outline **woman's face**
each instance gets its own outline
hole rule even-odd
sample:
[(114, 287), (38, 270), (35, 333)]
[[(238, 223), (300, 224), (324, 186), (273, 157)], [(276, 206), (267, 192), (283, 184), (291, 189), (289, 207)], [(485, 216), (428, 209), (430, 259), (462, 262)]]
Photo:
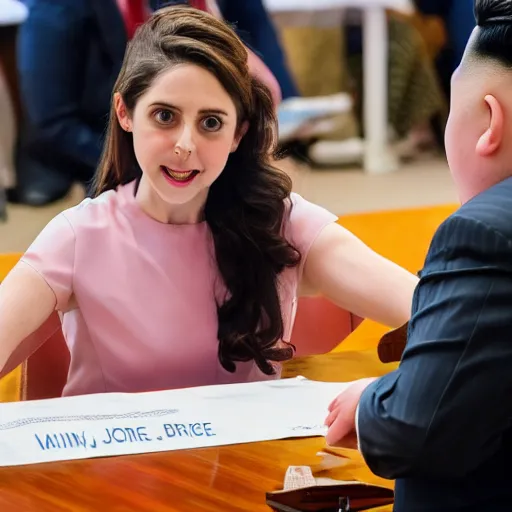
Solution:
[(161, 74), (139, 99), (132, 115), (128, 114), (120, 97), (116, 97), (116, 108), (121, 126), (133, 134), (134, 151), (143, 174), (139, 189), (141, 203), (147, 213), (164, 222), (191, 223), (200, 220), (210, 187), (224, 169), (230, 153), (236, 150), (241, 139), (235, 103), (215, 76), (203, 68), (192, 64), (180, 64)]

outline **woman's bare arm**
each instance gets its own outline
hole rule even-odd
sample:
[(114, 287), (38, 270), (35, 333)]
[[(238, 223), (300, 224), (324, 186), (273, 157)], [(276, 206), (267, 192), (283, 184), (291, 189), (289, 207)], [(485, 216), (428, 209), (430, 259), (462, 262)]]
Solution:
[(0, 372), (4, 367), (12, 353), (24, 339), (38, 329), (48, 318), (56, 308), (57, 300), (55, 294), (40, 274), (24, 262), (19, 262), (0, 285)]
[(418, 281), (416, 276), (376, 253), (350, 232), (338, 224), (333, 223), (322, 230), (309, 252), (304, 269), (302, 289), (306, 289), (308, 293), (320, 293), (341, 307), (363, 318), (368, 318), (391, 327), (399, 327), (410, 319), (413, 294)]

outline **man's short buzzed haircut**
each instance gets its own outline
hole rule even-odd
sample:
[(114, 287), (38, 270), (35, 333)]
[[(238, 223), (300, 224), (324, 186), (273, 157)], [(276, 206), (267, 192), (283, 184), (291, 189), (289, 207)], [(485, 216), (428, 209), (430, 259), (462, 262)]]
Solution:
[(480, 29), (473, 39), (470, 50), (473, 55), (477, 57), (493, 59), (503, 65), (512, 69), (512, 0), (475, 0), (474, 7), (474, 12), (477, 25)]

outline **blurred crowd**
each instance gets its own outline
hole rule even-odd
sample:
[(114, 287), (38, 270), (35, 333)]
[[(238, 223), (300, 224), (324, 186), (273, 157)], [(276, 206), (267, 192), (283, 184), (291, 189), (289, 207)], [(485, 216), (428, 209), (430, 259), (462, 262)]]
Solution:
[[(216, 15), (235, 25), (249, 52), (248, 63), (251, 71), (268, 85), (272, 92), (278, 114), (282, 147), (298, 157), (308, 159), (314, 165), (343, 164), (350, 160), (343, 142), (364, 139), (362, 116), (363, 81), (361, 12), (357, 9), (347, 9), (342, 23), (294, 26), (278, 25), (262, 0), (0, 0), (0, 114), (2, 118), (0, 133), (0, 189), (5, 190), (8, 201), (37, 206), (51, 203), (66, 195), (73, 184), (80, 181), (87, 188), (99, 160), (113, 86), (121, 66), (125, 49), (136, 28), (154, 10), (170, 4), (187, 3)], [(402, 158), (414, 158), (423, 153), (442, 149), (444, 125), (448, 109), (450, 76), (457, 65), (473, 24), (472, 0), (415, 0), (412, 15), (388, 10), (389, 75), (388, 102), (389, 137)], [(20, 21), (13, 21), (12, 14), (18, 8)]]

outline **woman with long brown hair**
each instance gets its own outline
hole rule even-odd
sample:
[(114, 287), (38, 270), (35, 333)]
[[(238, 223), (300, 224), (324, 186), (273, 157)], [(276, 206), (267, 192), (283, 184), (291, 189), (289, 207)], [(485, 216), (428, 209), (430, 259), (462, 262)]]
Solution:
[[(272, 165), (276, 139), (276, 121), (269, 90), (248, 72), (246, 49), (231, 28), (213, 16), (188, 7), (162, 9), (141, 26), (130, 43), (115, 87), (105, 148), (95, 181), (95, 196), (60, 214), (46, 227), (0, 287), (0, 369), (27, 336), (36, 330), (56, 309), (62, 314), (64, 335), (72, 357), (65, 395), (116, 391), (135, 392), (219, 383), (240, 382), (279, 377), (279, 362), (292, 358), (295, 348), (289, 344), (297, 296), (302, 293), (321, 293), (356, 314), (398, 327), (408, 319), (416, 277), (377, 255), (335, 222), (336, 216), (292, 193), (290, 178)], [(314, 353), (315, 347), (299, 346), (296, 353)]]

